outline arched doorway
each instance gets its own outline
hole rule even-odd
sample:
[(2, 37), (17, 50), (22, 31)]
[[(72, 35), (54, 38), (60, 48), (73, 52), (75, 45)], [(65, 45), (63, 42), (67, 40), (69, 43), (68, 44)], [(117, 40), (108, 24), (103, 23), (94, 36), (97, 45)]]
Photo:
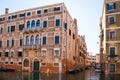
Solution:
[(39, 60), (37, 59), (35, 59), (33, 63), (33, 71), (39, 71), (39, 66), (40, 68), (39, 64)]
[(30, 60), (26, 59), (24, 61), (24, 67), (29, 67), (29, 61)]

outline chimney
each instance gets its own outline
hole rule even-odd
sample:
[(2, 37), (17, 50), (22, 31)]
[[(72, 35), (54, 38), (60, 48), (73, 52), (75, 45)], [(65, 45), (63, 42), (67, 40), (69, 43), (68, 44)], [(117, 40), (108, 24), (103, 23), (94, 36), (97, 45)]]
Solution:
[(5, 8), (5, 14), (8, 14), (9, 12), (9, 8)]
[(74, 19), (74, 23), (77, 27), (77, 19)]

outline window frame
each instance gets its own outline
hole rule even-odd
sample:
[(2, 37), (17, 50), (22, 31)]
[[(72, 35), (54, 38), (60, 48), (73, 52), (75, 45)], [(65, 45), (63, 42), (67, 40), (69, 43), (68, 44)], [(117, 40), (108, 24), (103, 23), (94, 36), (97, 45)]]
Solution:
[[(43, 45), (46, 45), (47, 44), (47, 37), (46, 36), (43, 36), (42, 43)], [(44, 42), (44, 41), (46, 41)], [(44, 39), (45, 39), (45, 40)]]
[[(110, 46), (109, 48), (109, 55), (116, 55), (116, 46)], [(110, 52), (112, 47), (113, 49), (114, 47), (115, 52), (114, 50), (114, 53), (112, 53)]]
[(26, 28), (29, 29), (31, 28), (31, 22), (29, 21), (27, 21), (27, 24)]
[[(112, 11), (116, 10), (116, 3), (112, 2), (114, 3), (108, 3), (107, 5), (107, 9), (108, 11)], [(109, 8), (112, 7), (112, 9)]]
[(30, 44), (33, 45), (34, 45), (34, 36), (33, 34), (30, 38)]
[(35, 40), (35, 44), (40, 44), (40, 39), (39, 35), (36, 35)]
[(2, 39), (0, 42), (0, 48), (2, 48)]
[[(40, 10), (38, 10), (36, 12), (37, 15), (39, 15), (43, 12)], [(40, 13), (37, 12), (39, 11)]]
[(54, 8), (54, 12), (61, 11), (61, 7), (59, 6), (55, 6)]
[[(58, 62), (54, 62), (53, 65), (55, 67), (59, 67), (60, 63)], [(55, 64), (58, 64), (58, 66), (55, 66)]]
[(35, 28), (36, 26), (36, 21), (34, 20), (32, 20), (31, 24), (31, 28)]
[(41, 24), (39, 18), (36, 22), (36, 27), (40, 27)]
[(45, 14), (49, 12), (48, 9), (45, 9), (43, 10)]
[(49, 21), (45, 20), (43, 22), (43, 28), (47, 28), (48, 26), (48, 22)]
[[(42, 62), (39, 64), (43, 67), (47, 66), (47, 63), (46, 62)], [(46, 65), (41, 65), (44, 63)]]
[[(111, 40), (116, 38), (116, 32), (114, 31), (109, 31), (109, 39)], [(113, 33), (115, 34), (112, 34)]]
[[(55, 19), (55, 26), (58, 27), (61, 25), (61, 19)], [(58, 25), (57, 23), (58, 20)]]
[[(61, 36), (57, 35), (54, 37), (55, 39), (54, 43), (56, 44), (60, 44), (60, 37)], [(58, 38), (58, 39), (57, 40), (57, 38)]]
[(23, 44), (23, 39), (19, 39), (19, 45), (22, 46)]
[[(108, 23), (111, 24), (115, 24), (116, 22), (116, 16), (114, 15), (112, 16), (108, 16)], [(112, 19), (113, 17), (113, 21)]]
[[(31, 16), (31, 12), (27, 12), (26, 14), (27, 18), (29, 16)], [(30, 13), (30, 15), (27, 14)]]
[[(23, 52), (22, 51), (18, 51), (18, 57), (23, 57)], [(20, 55), (20, 53), (21, 53), (21, 54)]]
[[(109, 64), (109, 72), (116, 72), (116, 64)], [(111, 71), (111, 65), (114, 65), (115, 70), (113, 71)]]

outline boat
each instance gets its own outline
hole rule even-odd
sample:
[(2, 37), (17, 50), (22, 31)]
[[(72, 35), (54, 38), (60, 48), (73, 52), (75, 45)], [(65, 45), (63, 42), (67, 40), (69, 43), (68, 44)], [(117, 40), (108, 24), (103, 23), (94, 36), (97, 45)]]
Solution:
[(95, 70), (95, 72), (101, 72), (101, 68), (100, 67), (96, 67)]
[(15, 69), (9, 68), (5, 68), (1, 67), (0, 70), (2, 72), (15, 72)]
[(70, 69), (69, 71), (68, 69), (68, 73), (73, 74), (77, 73), (76, 72), (76, 70)]

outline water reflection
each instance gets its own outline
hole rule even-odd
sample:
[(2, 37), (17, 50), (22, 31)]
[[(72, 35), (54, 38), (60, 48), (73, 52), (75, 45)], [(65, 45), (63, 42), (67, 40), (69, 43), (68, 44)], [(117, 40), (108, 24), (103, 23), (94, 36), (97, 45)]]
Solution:
[(24, 73), (18, 72), (0, 72), (0, 80), (120, 80), (120, 75), (106, 75), (106, 77), (103, 73), (101, 74), (102, 73), (97, 73), (93, 71), (89, 70), (87, 71), (73, 75), (74, 74), (45, 74), (41, 73), (43, 74), (37, 72), (33, 73), (23, 72)]

